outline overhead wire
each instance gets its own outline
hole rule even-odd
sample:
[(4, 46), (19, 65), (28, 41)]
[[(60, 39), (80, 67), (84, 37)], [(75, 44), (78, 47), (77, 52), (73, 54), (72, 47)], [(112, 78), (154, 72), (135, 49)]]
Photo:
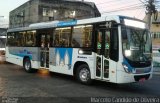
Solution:
[(128, 11), (132, 10), (130, 11), (135, 10), (139, 9), (141, 8), (136, 8), (132, 9), (134, 8), (131, 8), (127, 9), (123, 9), (110, 11), (102, 12), (102, 14), (108, 13), (119, 12)]
[(141, 13), (145, 12), (141, 9), (139, 13), (140, 14), (135, 15), (138, 17), (141, 15), (143, 14)]
[[(96, 4), (97, 5), (102, 5), (110, 3), (113, 3), (113, 0), (109, 1)], [(118, 0), (118, 1), (122, 1), (123, 0)], [(116, 2), (117, 2), (117, 1), (116, 1)]]
[[(119, 13), (121, 12), (128, 11), (132, 11), (136, 14), (134, 14), (136, 17), (138, 14), (138, 17), (141, 13), (144, 14), (145, 12), (146, 6), (148, 2), (148, 0), (137, 0), (135, 4), (132, 3), (132, 4), (128, 2), (128, 3), (122, 3), (127, 1), (125, 0), (118, 0), (120, 1), (115, 2), (117, 1), (109, 1), (97, 4), (96, 3), (97, 6), (102, 8), (102, 6), (105, 7), (109, 8), (108, 9), (108, 10), (101, 11), (100, 10), (101, 14), (115, 13), (118, 12), (116, 13), (120, 12)], [(118, 7), (119, 5), (123, 5), (124, 6), (119, 7), (115, 8), (118, 4)], [(115, 6), (114, 5), (116, 5), (113, 10), (111, 7)], [(125, 5), (123, 4), (127, 4)], [(136, 10), (136, 13), (135, 12)]]
[(126, 10), (124, 11), (132, 9), (133, 10), (134, 9), (143, 8), (143, 5), (136, 4), (132, 5), (134, 4), (122, 7), (116, 8), (114, 10), (106, 11), (102, 11), (101, 13), (111, 12), (115, 12), (119, 11), (123, 10), (121, 11)]
[(146, 5), (147, 1), (145, 0), (146, 1), (139, 0), (142, 4)]

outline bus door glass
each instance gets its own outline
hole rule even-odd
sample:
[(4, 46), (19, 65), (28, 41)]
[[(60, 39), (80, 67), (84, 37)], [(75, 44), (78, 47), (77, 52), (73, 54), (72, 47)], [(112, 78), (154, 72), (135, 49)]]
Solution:
[(96, 65), (96, 78), (101, 79), (105, 79), (107, 80), (109, 76), (109, 56), (110, 40), (110, 31), (108, 30), (103, 29), (99, 29), (98, 31), (97, 29), (97, 50)]
[(51, 36), (49, 33), (43, 34), (42, 32), (41, 36), (40, 40), (41, 38), (41, 43), (40, 54), (40, 58), (41, 58), (40, 62), (40, 66), (45, 68), (49, 68), (49, 49), (51, 41), (50, 43), (51, 38), (50, 40)]

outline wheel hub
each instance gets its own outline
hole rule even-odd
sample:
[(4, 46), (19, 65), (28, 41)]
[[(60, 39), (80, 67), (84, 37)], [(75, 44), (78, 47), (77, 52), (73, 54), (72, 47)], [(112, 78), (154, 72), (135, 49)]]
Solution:
[(28, 70), (30, 69), (30, 64), (27, 60), (25, 64), (25, 69)]
[(80, 72), (80, 79), (83, 81), (87, 81), (89, 78), (89, 71), (85, 68), (83, 68)]

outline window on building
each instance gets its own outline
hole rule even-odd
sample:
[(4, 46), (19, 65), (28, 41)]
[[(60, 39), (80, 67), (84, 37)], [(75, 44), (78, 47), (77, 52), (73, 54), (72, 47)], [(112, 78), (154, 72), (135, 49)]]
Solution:
[(156, 33), (152, 33), (152, 38), (155, 39), (159, 39), (160, 37), (160, 32), (154, 32)]
[(71, 42), (72, 47), (91, 47), (92, 39), (92, 27), (93, 29), (92, 25), (88, 25), (84, 26), (75, 26), (73, 31), (72, 40), (72, 44)]
[(48, 8), (43, 8), (43, 16), (48, 16), (49, 12)]
[(42, 15), (45, 16), (52, 18), (52, 17), (57, 16), (58, 12), (56, 9), (47, 8), (43, 8), (43, 12)]
[(157, 37), (160, 38), (160, 32), (157, 32)]
[(75, 18), (76, 14), (76, 11), (74, 10), (65, 10), (65, 18)]

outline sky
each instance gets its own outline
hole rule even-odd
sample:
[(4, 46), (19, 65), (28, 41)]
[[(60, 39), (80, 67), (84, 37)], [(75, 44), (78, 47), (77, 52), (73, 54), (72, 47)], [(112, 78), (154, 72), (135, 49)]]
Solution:
[[(143, 19), (145, 15), (145, 7), (143, 3), (138, 0), (83, 0), (85, 1), (94, 2), (98, 8), (99, 10), (102, 14), (103, 15), (123, 15), (127, 16), (134, 17), (141, 19)], [(26, 2), (30, 0), (0, 0), (0, 28), (3, 25), (8, 24), (9, 18), (9, 12), (14, 9)], [(140, 0), (143, 1), (145, 0)], [(3, 16), (5, 17), (2, 17)]]
[(30, 0), (0, 0), (0, 27), (7, 27), (9, 22), (9, 12), (21, 5), (26, 2)]

